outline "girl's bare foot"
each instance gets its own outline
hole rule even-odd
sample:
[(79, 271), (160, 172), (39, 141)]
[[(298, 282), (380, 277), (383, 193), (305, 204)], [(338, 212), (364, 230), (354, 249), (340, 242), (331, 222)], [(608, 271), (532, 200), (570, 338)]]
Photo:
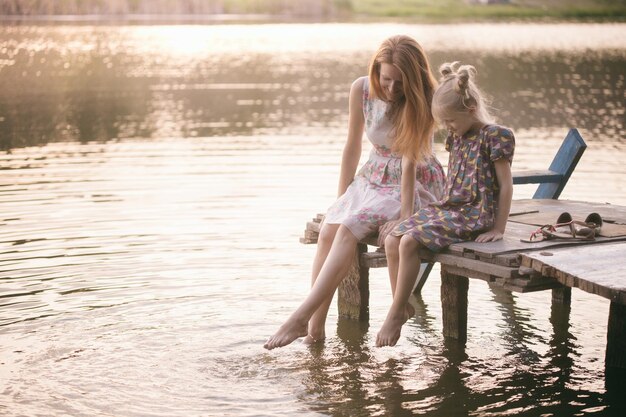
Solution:
[(324, 340), (324, 337), (319, 337), (321, 338), (311, 336), (307, 334), (305, 338), (303, 339), (302, 343), (304, 344), (311, 345), (313, 344), (321, 341)]
[(310, 320), (308, 324), (308, 333), (304, 339), (303, 338), (303, 343), (309, 345), (313, 344), (317, 342), (325, 339), (325, 326), (323, 321), (321, 325), (313, 321), (315, 320)]
[(291, 343), (297, 338), (307, 336), (307, 323), (299, 323), (295, 318), (290, 318), (280, 327), (278, 331), (265, 342), (264, 347), (269, 350), (276, 348), (285, 346)]
[(309, 345), (322, 341), (325, 339), (325, 333), (324, 331), (320, 332), (309, 331), (305, 338), (303, 339), (303, 343)]
[(409, 304), (407, 304), (402, 314), (392, 314), (388, 315), (379, 332), (377, 335), (376, 344), (377, 347), (388, 346), (395, 346), (400, 336), (402, 325), (411, 317), (415, 314), (415, 309)]

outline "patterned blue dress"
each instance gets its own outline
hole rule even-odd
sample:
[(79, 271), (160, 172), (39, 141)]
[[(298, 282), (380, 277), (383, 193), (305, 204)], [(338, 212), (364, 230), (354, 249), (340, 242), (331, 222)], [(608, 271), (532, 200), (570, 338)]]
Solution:
[(515, 142), (513, 132), (508, 128), (496, 125), (486, 125), (478, 133), (468, 137), (458, 137), (450, 134), (446, 140), (446, 150), (450, 152), (444, 199), (438, 203), (422, 209), (396, 227), (392, 233), (397, 236), (405, 234), (409, 234), (422, 245), (433, 251), (439, 251), (453, 243), (472, 240), (480, 234), (492, 228), (494, 224), (499, 190), (493, 162), (504, 157), (512, 164)]
[[(345, 225), (357, 238), (361, 239), (378, 231), (379, 227), (389, 221), (399, 218), (401, 205), (400, 194), (401, 170), (401, 156), (393, 153), (391, 149), (393, 141), (392, 133), (392, 123), (386, 115), (387, 103), (381, 100), (370, 98), (368, 78), (362, 77), (364, 82), (363, 95), (363, 109), (365, 121), (365, 130), (367, 137), (373, 146), (368, 160), (360, 169), (344, 194), (328, 209), (324, 219), (324, 223)], [(443, 194), (445, 176), (440, 163), (433, 154), (426, 162), (418, 166), (415, 187), (415, 210), (440, 200)]]

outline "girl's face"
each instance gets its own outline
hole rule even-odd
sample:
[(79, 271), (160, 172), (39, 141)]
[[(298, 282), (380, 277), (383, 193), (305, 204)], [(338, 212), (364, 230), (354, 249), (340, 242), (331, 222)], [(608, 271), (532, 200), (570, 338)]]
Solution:
[(388, 63), (382, 63), (380, 67), (380, 75), (379, 82), (387, 101), (395, 101), (401, 98), (404, 94), (402, 75), (399, 69)]
[(483, 123), (478, 120), (473, 114), (473, 110), (467, 110), (469, 111), (450, 112), (443, 115), (441, 121), (450, 133), (460, 137), (471, 131), (480, 129), (482, 127)]

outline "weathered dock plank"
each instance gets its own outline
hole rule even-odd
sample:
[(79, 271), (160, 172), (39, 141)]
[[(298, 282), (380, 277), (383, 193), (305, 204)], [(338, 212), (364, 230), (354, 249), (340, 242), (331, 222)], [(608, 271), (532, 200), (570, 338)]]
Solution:
[(606, 298), (610, 300), (626, 305), (626, 264), (624, 260), (626, 253), (626, 242), (616, 242), (565, 248), (554, 248), (533, 252), (521, 254), (521, 264), (543, 274), (554, 278), (564, 285), (580, 289)]
[(538, 252), (526, 253), (521, 254), (521, 262), (523, 266), (532, 268), (546, 276), (552, 277), (567, 287), (577, 288), (607, 298), (611, 300), (609, 314), (607, 334), (607, 346), (605, 358), (605, 365), (607, 369), (615, 369), (626, 370), (626, 264), (624, 256), (626, 252), (626, 242), (621, 242), (598, 244), (583, 247), (547, 249)]

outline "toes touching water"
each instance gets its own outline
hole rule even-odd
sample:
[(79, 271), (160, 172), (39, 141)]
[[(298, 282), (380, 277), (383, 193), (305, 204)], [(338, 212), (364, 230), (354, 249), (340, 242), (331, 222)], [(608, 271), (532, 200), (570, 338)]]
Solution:
[[(308, 333), (307, 323), (302, 323), (295, 319), (291, 318), (281, 326), (276, 333), (269, 338), (263, 345), (264, 348), (270, 350), (281, 347), (287, 346), (300, 337), (305, 337), (303, 343), (308, 344), (312, 344), (325, 339), (323, 334), (319, 337), (315, 337)], [(415, 308), (408, 303), (401, 314), (396, 315), (392, 314), (388, 315), (382, 327), (377, 335), (376, 342), (376, 347), (389, 346), (394, 346), (397, 342), (400, 336), (402, 326), (407, 320), (415, 315)]]
[(303, 324), (290, 319), (281, 326), (278, 331), (265, 342), (264, 347), (269, 350), (276, 348), (285, 346), (291, 343), (298, 338), (301, 337), (307, 336), (307, 323)]
[(415, 315), (415, 309), (409, 304), (407, 304), (404, 310), (401, 314), (389, 314), (386, 319), (377, 335), (376, 342), (376, 347), (391, 346), (395, 346), (400, 336), (403, 324), (410, 318)]

